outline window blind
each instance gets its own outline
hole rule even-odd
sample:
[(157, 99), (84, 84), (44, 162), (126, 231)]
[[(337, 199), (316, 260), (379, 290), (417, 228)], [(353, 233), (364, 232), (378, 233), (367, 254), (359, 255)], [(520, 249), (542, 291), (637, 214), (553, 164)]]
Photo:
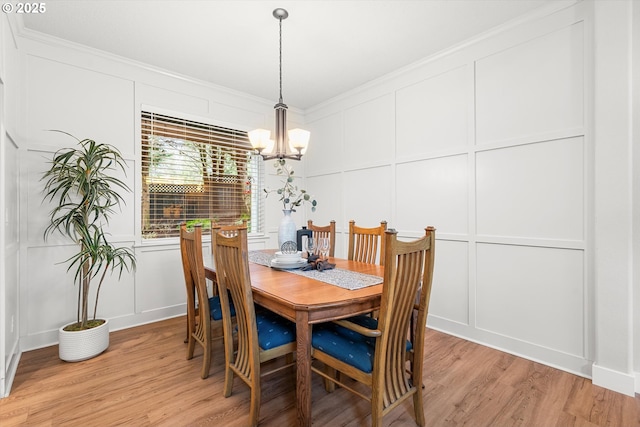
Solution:
[(142, 112), (141, 122), (142, 182), (142, 238), (148, 239), (179, 236), (179, 225), (185, 221), (188, 225), (202, 223), (204, 232), (209, 233), (211, 219), (221, 225), (241, 224), (246, 221), (249, 233), (262, 232), (264, 211), (262, 192), (262, 159), (254, 154), (246, 132), (150, 112)]

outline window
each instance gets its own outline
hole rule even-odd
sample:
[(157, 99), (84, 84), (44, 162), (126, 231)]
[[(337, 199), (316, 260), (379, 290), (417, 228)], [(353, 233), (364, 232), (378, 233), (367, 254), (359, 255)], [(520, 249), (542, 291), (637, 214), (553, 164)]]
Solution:
[(219, 225), (240, 224), (246, 221), (249, 233), (260, 232), (262, 225), (262, 208), (260, 168), (262, 164), (260, 156), (254, 156), (246, 132), (142, 111), (142, 239), (179, 236), (179, 225), (184, 222), (188, 224), (202, 223), (204, 230), (210, 230), (210, 221), (214, 219)]

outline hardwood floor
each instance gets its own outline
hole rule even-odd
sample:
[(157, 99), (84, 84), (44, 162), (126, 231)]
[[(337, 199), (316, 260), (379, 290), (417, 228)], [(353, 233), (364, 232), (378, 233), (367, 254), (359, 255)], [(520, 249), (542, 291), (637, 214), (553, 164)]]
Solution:
[[(0, 426), (244, 426), (248, 419), (248, 388), (237, 379), (231, 397), (223, 398), (222, 343), (216, 340), (210, 376), (205, 380), (200, 379), (201, 353), (189, 361), (185, 359), (184, 321), (182, 317), (111, 333), (110, 349), (95, 359), (76, 363), (65, 363), (58, 359), (56, 346), (23, 353), (10, 397), (0, 400)], [(425, 356), (424, 395), (427, 426), (640, 426), (640, 397), (629, 397), (592, 385), (590, 380), (428, 329)], [(370, 424), (370, 413), (367, 402), (341, 389), (329, 394), (325, 392), (320, 379), (314, 375), (312, 395), (314, 426), (365, 426)], [(290, 370), (262, 379), (263, 392), (260, 419), (261, 425), (279, 427), (296, 425), (294, 371)], [(385, 420), (385, 426), (415, 426), (410, 402), (395, 409)]]

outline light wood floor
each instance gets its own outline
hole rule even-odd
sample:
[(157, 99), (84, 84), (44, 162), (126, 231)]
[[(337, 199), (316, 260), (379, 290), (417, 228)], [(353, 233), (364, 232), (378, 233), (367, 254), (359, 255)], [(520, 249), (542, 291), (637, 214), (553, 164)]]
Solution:
[[(201, 354), (189, 361), (185, 360), (184, 318), (177, 318), (112, 333), (108, 351), (92, 360), (72, 364), (59, 361), (56, 346), (27, 352), (22, 355), (10, 397), (0, 400), (0, 427), (19, 426), (245, 426), (248, 416), (248, 389), (236, 379), (232, 397), (224, 398), (221, 393), (223, 380), (221, 342), (217, 341), (209, 379), (200, 380)], [(633, 398), (595, 386), (589, 380), (428, 329), (425, 355), (424, 396), (427, 426), (640, 426), (640, 397)], [(319, 378), (315, 376), (312, 389), (313, 424), (319, 426), (365, 426), (370, 424), (369, 404), (340, 388), (331, 394), (326, 393)], [(293, 369), (264, 378), (260, 425), (279, 427), (296, 425), (294, 373)], [(415, 426), (410, 403), (394, 410), (385, 420), (385, 426)]]

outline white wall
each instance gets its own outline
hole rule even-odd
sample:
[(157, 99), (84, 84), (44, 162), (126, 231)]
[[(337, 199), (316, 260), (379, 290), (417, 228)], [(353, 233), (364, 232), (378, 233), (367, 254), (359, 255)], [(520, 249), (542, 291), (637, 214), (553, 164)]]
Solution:
[[(21, 205), (25, 219), (20, 229), (21, 239), (20, 334), (22, 351), (57, 343), (57, 328), (74, 319), (76, 294), (72, 278), (66, 272), (66, 264), (61, 264), (76, 249), (60, 236), (53, 236), (45, 243), (42, 233), (47, 225), (49, 206), (42, 202), (42, 185), (40, 179), (54, 151), (74, 143), (71, 138), (47, 130), (59, 128), (80, 138), (91, 138), (114, 145), (120, 149), (130, 167), (124, 180), (134, 190), (140, 188), (140, 111), (145, 109), (244, 130), (271, 125), (273, 118), (273, 102), (258, 99), (236, 92), (183, 78), (176, 78), (108, 55), (50, 41), (29, 33), (20, 36), (20, 49), (23, 56), (24, 79), (30, 83), (25, 87), (26, 121), (26, 134), (21, 144), (22, 193)], [(140, 235), (140, 198), (132, 193), (125, 196), (126, 203), (121, 214), (113, 217), (109, 229), (115, 244), (134, 247), (138, 268), (136, 274), (124, 274), (120, 281), (114, 275), (102, 289), (98, 316), (109, 318), (113, 330), (185, 314), (185, 293), (177, 238), (162, 242), (142, 242)], [(269, 238), (275, 235), (280, 214), (275, 217), (268, 209), (267, 217), (277, 225), (267, 225), (268, 236), (249, 242), (252, 249), (270, 246)], [(292, 110), (292, 121), (300, 120), (300, 113)], [(36, 259), (38, 268), (33, 268)]]
[[(635, 73), (635, 84), (639, 81), (639, 69), (632, 69), (632, 47), (638, 56), (637, 35), (633, 39), (633, 25), (640, 25), (637, 10), (638, 2), (594, 2), (594, 110), (593, 137), (595, 141), (595, 266), (596, 351), (593, 372), (593, 382), (621, 392), (633, 391), (635, 379), (633, 372), (633, 321), (634, 305), (633, 279), (639, 272), (633, 270), (633, 249), (638, 250), (637, 243), (633, 241), (633, 198), (638, 181), (633, 181), (633, 138), (637, 142), (638, 122), (633, 128), (632, 115), (632, 92), (636, 89), (632, 77)], [(635, 216), (639, 214), (636, 199)], [(635, 360), (640, 360), (640, 354), (635, 354)], [(640, 382), (634, 389), (640, 390)]]
[(16, 47), (10, 26), (5, 14), (0, 19), (0, 398), (9, 392), (19, 360), (19, 327), (18, 323), (19, 303), (19, 226), (20, 222), (19, 207), (19, 147), (15, 141), (21, 127), (19, 116), (22, 104), (19, 94), (20, 83), (19, 76), (19, 61)]
[[(633, 321), (633, 339), (634, 371), (636, 375), (636, 393), (640, 393), (640, 273), (640, 228), (640, 184), (640, 150), (632, 146), (637, 146), (640, 133), (640, 85), (637, 77), (640, 72), (640, 42), (632, 43), (632, 70), (635, 77), (632, 81), (632, 101), (630, 106), (632, 113), (631, 149), (632, 153), (632, 183), (633, 211), (632, 215), (633, 269), (632, 307)], [(640, 41), (640, 8), (637, 3), (632, 5), (631, 18), (632, 16), (631, 40)]]
[[(612, 128), (591, 132), (602, 116), (593, 114), (593, 96), (614, 88), (607, 106), (610, 118), (626, 112), (624, 90), (629, 90), (625, 48), (611, 49), (621, 38), (628, 42), (629, 33), (594, 36), (592, 2), (583, 2), (538, 16), (397, 72), (307, 111), (307, 120), (314, 139), (306, 157), (309, 187), (328, 207), (311, 216), (319, 224), (335, 219), (342, 235), (335, 255), (345, 255), (347, 220), (374, 227), (383, 218), (404, 237), (416, 237), (430, 224), (437, 228), (437, 256), (428, 326), (590, 378), (595, 361), (613, 375), (597, 377), (595, 383), (632, 395), (630, 356), (631, 295), (629, 285), (629, 164), (620, 165), (630, 153), (627, 121), (619, 122), (615, 152), (609, 145)], [(604, 32), (617, 28), (632, 2), (621, 2), (610, 11), (608, 2), (596, 2), (596, 23), (606, 14)], [(601, 77), (593, 74), (594, 37), (603, 57), (624, 66)], [(598, 225), (593, 206), (607, 207), (607, 225)], [(598, 174), (611, 173), (601, 195), (594, 186)], [(598, 241), (606, 242), (601, 251), (615, 250), (610, 255), (594, 250)], [(617, 253), (623, 256), (614, 262), (606, 261)], [(617, 208), (625, 208), (624, 216), (615, 215)], [(622, 184), (622, 191), (606, 191)]]

